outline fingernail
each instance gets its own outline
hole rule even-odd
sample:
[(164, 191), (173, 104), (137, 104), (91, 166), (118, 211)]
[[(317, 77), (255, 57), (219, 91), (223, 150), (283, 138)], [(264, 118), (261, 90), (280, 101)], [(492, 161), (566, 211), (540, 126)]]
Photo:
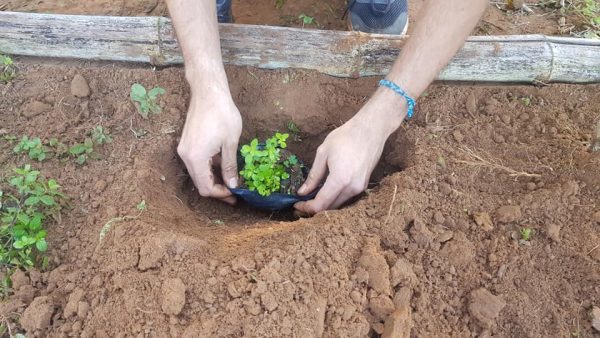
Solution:
[(231, 178), (230, 178), (228, 183), (229, 189), (230, 187), (232, 189), (237, 188), (238, 182), (238, 181), (237, 177), (233, 177)]
[(305, 185), (302, 185), (298, 190), (298, 194), (304, 194), (306, 190), (307, 189)]

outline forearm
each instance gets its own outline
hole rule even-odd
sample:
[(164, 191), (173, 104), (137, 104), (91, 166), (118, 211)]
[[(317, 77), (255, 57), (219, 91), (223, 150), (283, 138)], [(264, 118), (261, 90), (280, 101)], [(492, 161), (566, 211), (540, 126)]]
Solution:
[[(420, 14), (419, 21), (413, 33), (405, 45), (399, 57), (386, 78), (400, 86), (407, 93), (415, 99), (419, 97), (447, 64), (460, 48), (481, 17), (489, 0), (427, 0)], [(407, 104), (403, 98), (388, 88), (380, 87), (375, 93), (370, 101), (375, 109), (366, 111), (365, 116), (359, 116), (363, 122), (375, 125), (379, 132), (389, 135), (399, 127), (407, 112)]]
[(404, 90), (415, 98), (420, 96), (441, 71), (460, 48), (483, 14), (489, 1), (485, 0), (426, 0), (420, 19), (413, 34), (406, 43), (400, 56), (393, 67), (387, 78), (401, 86)]
[(222, 93), (229, 93), (227, 80), (222, 61), (215, 0), (167, 0), (167, 5), (178, 37), (178, 41), (184, 57), (186, 76), (193, 93), (205, 93), (209, 95), (213, 92)]

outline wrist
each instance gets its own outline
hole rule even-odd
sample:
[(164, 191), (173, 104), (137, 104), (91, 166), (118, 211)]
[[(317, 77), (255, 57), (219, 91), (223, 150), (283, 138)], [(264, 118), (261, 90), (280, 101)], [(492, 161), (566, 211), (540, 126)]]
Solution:
[(378, 133), (386, 138), (399, 128), (406, 116), (408, 107), (405, 99), (401, 96), (386, 88), (379, 87), (370, 99), (356, 116), (360, 121), (363, 124), (373, 127)]
[(190, 87), (192, 94), (218, 95), (222, 93), (226, 93), (229, 94), (229, 89), (228, 82), (224, 67), (220, 60), (209, 61), (205, 60), (200, 60), (196, 62), (190, 61), (186, 61), (185, 73), (185, 77)]

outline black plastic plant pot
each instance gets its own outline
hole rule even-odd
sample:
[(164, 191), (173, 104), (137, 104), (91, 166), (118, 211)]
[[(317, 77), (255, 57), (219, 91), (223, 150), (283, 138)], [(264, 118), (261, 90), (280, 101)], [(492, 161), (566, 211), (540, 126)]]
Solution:
[[(230, 189), (232, 194), (254, 208), (271, 211), (278, 211), (290, 208), (297, 202), (311, 200), (316, 196), (318, 189), (306, 196), (300, 196), (296, 194), (274, 193), (267, 196), (262, 196), (256, 191), (245, 188)], [(244, 159), (238, 151), (238, 168), (244, 168)], [(309, 168), (302, 164), (302, 173), (304, 180), (308, 176)]]

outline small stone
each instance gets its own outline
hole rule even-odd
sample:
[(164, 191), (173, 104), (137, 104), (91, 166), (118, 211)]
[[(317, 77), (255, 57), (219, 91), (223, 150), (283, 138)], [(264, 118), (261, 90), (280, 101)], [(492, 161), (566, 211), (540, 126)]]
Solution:
[(378, 320), (383, 321), (394, 311), (395, 307), (393, 301), (387, 296), (382, 295), (375, 297), (371, 298), (369, 304), (369, 308), (371, 312)]
[(592, 317), (592, 326), (596, 331), (600, 332), (600, 307), (594, 306), (591, 313)]
[(82, 98), (89, 96), (91, 92), (87, 81), (82, 75), (78, 74), (76, 74), (72, 80), (71, 85), (71, 94), (77, 97)]
[(593, 214), (592, 219), (593, 221), (600, 224), (600, 211), (598, 211)]
[(81, 288), (77, 288), (73, 290), (69, 296), (68, 302), (65, 306), (64, 310), (63, 315), (65, 318), (69, 318), (76, 315), (78, 310), (79, 303), (82, 299), (84, 296), (84, 292)]
[(392, 287), (396, 287), (398, 285), (413, 287), (417, 284), (418, 279), (412, 268), (412, 264), (404, 258), (400, 257), (391, 269), (391, 279)]
[(384, 338), (409, 338), (410, 336), (412, 325), (411, 310), (410, 306), (403, 306), (394, 311), (385, 321), (384, 331), (381, 337)]
[(99, 194), (103, 192), (106, 188), (107, 186), (107, 182), (103, 180), (99, 179), (101, 180), (96, 181), (95, 185), (94, 186), (94, 190)]
[(394, 296), (393, 301), (394, 304), (397, 309), (401, 308), (405, 306), (410, 306), (410, 304), (412, 297), (413, 293), (411, 288), (407, 286), (403, 286), (398, 290)]
[(488, 232), (493, 230), (494, 229), (494, 225), (489, 214), (486, 212), (478, 212), (474, 213), (473, 218), (476, 224), (483, 230)]
[(263, 294), (262, 294), (260, 298), (261, 298), (261, 303), (266, 310), (271, 312), (278, 308), (278, 304), (274, 296), (271, 292), (267, 292)]
[(80, 319), (85, 319), (89, 310), (89, 304), (85, 301), (80, 301), (78, 305), (78, 307), (77, 314)]
[(468, 96), (466, 102), (466, 108), (469, 113), (469, 114), (474, 115), (476, 114), (478, 109), (477, 104), (477, 100), (474, 93), (472, 91)]
[(462, 133), (458, 130), (455, 130), (452, 134), (453, 137), (456, 142), (461, 143), (464, 141), (464, 137)]
[(494, 295), (484, 288), (480, 288), (471, 292), (471, 299), (468, 307), (471, 315), (485, 328), (489, 328), (493, 326), (500, 312), (506, 305), (506, 304), (501, 298)]
[(26, 274), (22, 271), (18, 269), (10, 276), (13, 290), (19, 290), (22, 286), (31, 284), (30, 283), (30, 281)]
[(442, 213), (441, 211), (436, 211), (434, 214), (433, 218), (437, 225), (438, 224), (442, 224), (444, 222), (445, 218)]
[(182, 280), (178, 278), (172, 278), (164, 281), (162, 285), (162, 305), (161, 307), (164, 313), (170, 315), (178, 315), (182, 310), (185, 304), (186, 298), (185, 293), (186, 287)]
[(555, 242), (560, 242), (560, 231), (561, 227), (559, 225), (552, 223), (550, 223), (546, 225), (546, 230), (548, 237), (549, 237)]
[(36, 330), (45, 330), (50, 324), (54, 310), (54, 306), (50, 297), (46, 296), (42, 296), (34, 299), (32, 303), (25, 310), (20, 320), (21, 326), (29, 333), (33, 334)]
[(496, 210), (496, 220), (499, 222), (506, 223), (515, 222), (521, 219), (522, 216), (521, 209), (519, 206), (506, 205), (501, 207)]

